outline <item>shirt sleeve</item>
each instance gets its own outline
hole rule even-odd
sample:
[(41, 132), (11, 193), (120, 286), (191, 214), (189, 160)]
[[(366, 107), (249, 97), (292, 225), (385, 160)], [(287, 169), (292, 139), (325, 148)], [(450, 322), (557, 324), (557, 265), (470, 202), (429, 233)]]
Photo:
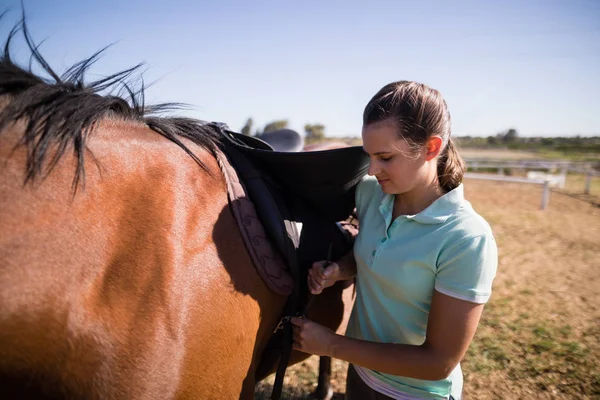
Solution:
[(490, 234), (483, 235), (464, 239), (456, 245), (443, 250), (440, 255), (435, 283), (435, 289), (443, 294), (470, 302), (482, 304), (487, 302), (491, 295), (493, 281), (496, 275), (498, 259), (497, 247), (494, 237)]

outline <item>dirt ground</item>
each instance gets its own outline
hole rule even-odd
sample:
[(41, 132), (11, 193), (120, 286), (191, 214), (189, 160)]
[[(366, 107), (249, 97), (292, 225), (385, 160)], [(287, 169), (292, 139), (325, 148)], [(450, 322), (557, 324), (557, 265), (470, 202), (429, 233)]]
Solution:
[[(486, 218), (492, 227), (499, 247), (499, 267), (492, 298), (487, 305), (476, 336), (462, 364), (465, 377), (464, 399), (600, 399), (600, 249), (600, 197), (597, 192), (590, 202), (556, 191), (552, 192), (548, 209), (541, 212), (541, 187), (535, 185), (476, 180), (465, 180), (465, 194), (477, 211)], [(289, 368), (285, 380), (284, 398), (307, 398), (317, 385), (318, 357), (311, 357), (307, 361)], [(333, 376), (334, 399), (343, 399), (347, 363), (334, 359)], [(274, 377), (272, 376), (257, 385), (255, 399), (269, 399)]]

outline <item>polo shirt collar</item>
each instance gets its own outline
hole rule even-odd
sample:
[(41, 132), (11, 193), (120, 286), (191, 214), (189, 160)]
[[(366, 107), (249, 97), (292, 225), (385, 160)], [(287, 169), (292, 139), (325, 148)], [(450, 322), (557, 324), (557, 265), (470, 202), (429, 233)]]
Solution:
[[(462, 183), (459, 186), (437, 199), (425, 209), (419, 213), (414, 215), (405, 215), (405, 219), (410, 219), (422, 224), (439, 224), (443, 223), (458, 210), (459, 207), (464, 204), (464, 189)], [(395, 195), (386, 194), (382, 192), (382, 198), (379, 210), (386, 220), (391, 219)]]

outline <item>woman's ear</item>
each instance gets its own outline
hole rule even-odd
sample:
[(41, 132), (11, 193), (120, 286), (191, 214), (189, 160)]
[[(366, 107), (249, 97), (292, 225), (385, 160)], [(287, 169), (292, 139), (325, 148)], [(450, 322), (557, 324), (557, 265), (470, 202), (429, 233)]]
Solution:
[(428, 139), (426, 146), (426, 161), (429, 161), (433, 159), (438, 156), (442, 149), (443, 141), (443, 139), (439, 136), (433, 136)]

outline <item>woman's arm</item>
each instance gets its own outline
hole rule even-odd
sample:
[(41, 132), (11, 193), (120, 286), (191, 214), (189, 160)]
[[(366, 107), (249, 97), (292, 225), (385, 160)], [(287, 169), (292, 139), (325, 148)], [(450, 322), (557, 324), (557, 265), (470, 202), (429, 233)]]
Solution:
[(341, 336), (311, 321), (296, 318), (292, 320), (294, 326), (294, 348), (309, 353), (334, 357), (373, 370), (394, 375), (426, 380), (439, 380), (447, 377), (464, 356), (477, 328), (484, 305), (469, 302), (451, 297), (434, 290), (428, 322), (425, 342), (421, 346), (398, 344), (369, 342)]

